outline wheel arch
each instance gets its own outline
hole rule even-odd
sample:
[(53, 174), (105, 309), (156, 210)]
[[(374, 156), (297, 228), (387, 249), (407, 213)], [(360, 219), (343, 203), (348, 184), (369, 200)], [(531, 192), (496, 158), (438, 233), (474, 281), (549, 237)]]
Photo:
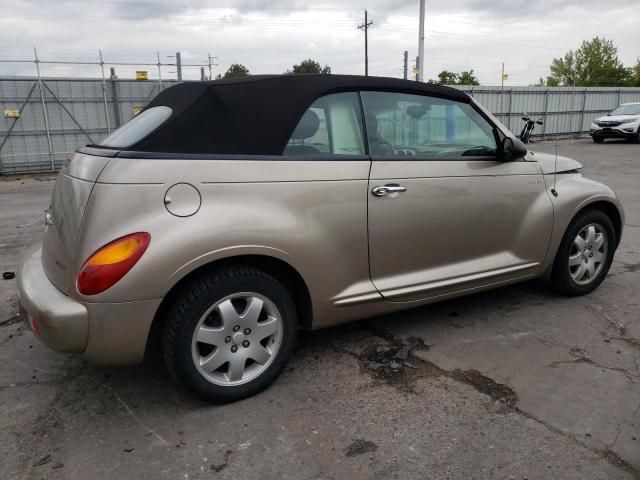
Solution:
[(307, 284), (298, 271), (288, 263), (278, 258), (266, 255), (254, 254), (243, 254), (215, 260), (200, 266), (185, 275), (174, 284), (163, 298), (154, 316), (149, 333), (146, 349), (146, 356), (159, 349), (162, 332), (167, 310), (176, 297), (188, 282), (207, 271), (233, 265), (245, 265), (260, 269), (271, 275), (283, 284), (291, 292), (298, 317), (299, 327), (304, 330), (310, 330), (313, 322), (313, 313), (311, 297)]
[(612, 202), (604, 200), (599, 200), (582, 206), (576, 212), (571, 220), (571, 223), (580, 214), (586, 210), (599, 210), (606, 214), (611, 220), (614, 226), (616, 235), (616, 249), (620, 242), (623, 228), (621, 212), (616, 205)]

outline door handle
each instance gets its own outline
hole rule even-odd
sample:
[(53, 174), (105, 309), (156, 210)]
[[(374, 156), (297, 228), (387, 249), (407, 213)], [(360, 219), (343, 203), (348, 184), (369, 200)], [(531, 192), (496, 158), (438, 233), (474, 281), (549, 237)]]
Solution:
[(372, 189), (371, 192), (374, 196), (381, 197), (389, 194), (396, 193), (401, 193), (406, 191), (407, 187), (402, 186), (398, 184), (387, 184), (382, 186), (377, 186)]

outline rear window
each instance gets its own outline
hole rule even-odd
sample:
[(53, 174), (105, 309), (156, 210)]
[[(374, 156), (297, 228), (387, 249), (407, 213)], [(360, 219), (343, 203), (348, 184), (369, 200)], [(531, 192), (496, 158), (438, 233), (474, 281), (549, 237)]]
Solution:
[(141, 112), (119, 128), (115, 130), (97, 145), (114, 148), (128, 148), (141, 140), (165, 122), (170, 116), (172, 112), (172, 108), (165, 106), (155, 106)]

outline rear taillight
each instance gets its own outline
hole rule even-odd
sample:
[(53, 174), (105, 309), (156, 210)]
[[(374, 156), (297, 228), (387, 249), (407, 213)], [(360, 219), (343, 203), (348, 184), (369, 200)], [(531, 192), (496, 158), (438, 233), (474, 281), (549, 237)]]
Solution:
[(147, 248), (150, 242), (150, 234), (145, 232), (138, 232), (117, 239), (100, 248), (85, 262), (78, 276), (77, 283), (78, 291), (84, 295), (93, 295), (103, 292), (119, 281), (139, 260)]

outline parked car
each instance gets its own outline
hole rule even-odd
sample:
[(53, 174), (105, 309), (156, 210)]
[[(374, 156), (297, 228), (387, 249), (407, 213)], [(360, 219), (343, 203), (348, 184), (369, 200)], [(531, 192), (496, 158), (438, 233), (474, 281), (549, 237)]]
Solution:
[(590, 135), (595, 143), (601, 143), (608, 138), (625, 138), (640, 144), (640, 102), (635, 103), (626, 103), (622, 104), (606, 115), (598, 118), (591, 124), (590, 131)]
[(577, 160), (526, 151), (526, 146), (474, 99), (459, 90), (409, 81), (370, 77), (324, 75), (316, 76), (256, 76), (238, 80), (184, 83), (163, 90), (142, 112), (97, 145), (82, 148), (63, 164), (45, 220), (44, 241), (30, 249), (19, 269), (18, 289), (20, 309), (32, 331), (53, 350), (80, 353), (93, 364), (114, 366), (140, 362), (157, 339), (170, 372), (188, 389), (213, 402), (233, 401), (259, 392), (277, 377), (293, 353), (298, 331), (326, 327), (539, 277), (546, 278), (565, 295), (585, 295), (600, 285), (609, 269), (624, 226), (622, 206), (610, 188), (582, 176)]

